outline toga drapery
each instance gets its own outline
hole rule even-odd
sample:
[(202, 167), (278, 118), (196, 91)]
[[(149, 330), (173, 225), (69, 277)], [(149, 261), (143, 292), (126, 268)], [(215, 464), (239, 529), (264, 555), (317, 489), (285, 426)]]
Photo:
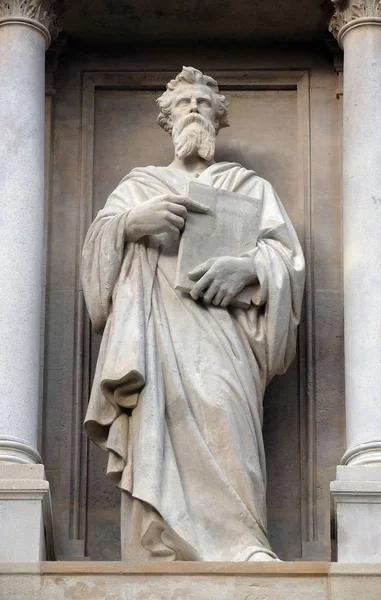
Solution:
[(122, 559), (127, 561), (164, 560), (246, 561), (259, 551), (271, 552), (267, 538), (265, 494), (266, 488), (265, 459), (262, 435), (262, 401), (266, 385), (274, 375), (284, 373), (294, 356), (304, 285), (304, 259), (296, 234), (271, 184), (235, 163), (215, 163), (197, 178), (200, 183), (248, 195), (263, 202), (258, 242), (249, 254), (258, 277), (258, 283), (250, 309), (220, 308), (193, 301), (190, 296), (173, 289), (179, 241), (169, 234), (148, 236), (134, 244), (125, 241), (125, 219), (131, 209), (156, 195), (170, 193), (186, 195), (192, 175), (172, 167), (134, 168), (111, 195), (91, 226), (83, 250), (82, 281), (87, 305), (93, 325), (103, 336), (85, 424), (89, 436), (109, 453), (108, 474), (116, 480), (122, 491)]

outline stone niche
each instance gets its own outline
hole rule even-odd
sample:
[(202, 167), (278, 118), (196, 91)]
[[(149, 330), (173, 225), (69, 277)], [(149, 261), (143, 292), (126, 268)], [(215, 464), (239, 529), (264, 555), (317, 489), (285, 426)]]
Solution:
[(331, 57), (324, 48), (258, 48), (220, 49), (203, 48), (119, 51), (89, 50), (70, 43), (60, 60), (56, 74), (55, 95), (48, 104), (48, 152), (50, 179), (46, 230), (47, 244), (43, 428), (42, 447), (47, 476), (51, 484), (58, 556), (63, 559), (88, 557), (92, 560), (119, 560), (119, 491), (105, 479), (106, 456), (92, 444), (88, 447), (82, 424), (100, 339), (90, 331), (79, 281), (79, 256), (86, 229), (113, 189), (132, 167), (151, 164), (160, 165), (171, 162), (171, 141), (157, 126), (155, 100), (170, 77), (178, 72), (183, 64), (192, 64), (216, 78), (230, 103), (230, 129), (219, 134), (217, 159), (239, 162), (271, 181), (282, 200), (304, 246), (307, 263), (307, 283), (303, 321), (300, 328), (298, 356), (286, 375), (273, 381), (266, 395), (264, 428), (268, 473), (268, 514), (270, 541), (282, 560), (330, 559), (330, 520), (329, 483), (343, 452), (342, 309), (341, 291), (340, 122), (341, 101), (336, 98), (337, 77), (333, 70)]

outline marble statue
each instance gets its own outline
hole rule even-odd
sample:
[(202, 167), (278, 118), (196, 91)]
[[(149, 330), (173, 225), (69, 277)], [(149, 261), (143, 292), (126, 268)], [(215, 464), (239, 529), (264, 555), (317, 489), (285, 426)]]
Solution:
[[(216, 136), (222, 127), (228, 127), (227, 100), (220, 94), (215, 80), (192, 67), (184, 67), (160, 98), (158, 124), (173, 137), (175, 156), (170, 166), (135, 168), (121, 181), (91, 225), (83, 248), (82, 281), (88, 309), (94, 329), (103, 335), (85, 426), (90, 438), (108, 453), (108, 474), (120, 487), (122, 496), (121, 517), (122, 559), (129, 562), (160, 561), (253, 561), (278, 560), (268, 541), (266, 526), (266, 479), (262, 427), (262, 404), (265, 388), (274, 375), (284, 373), (294, 358), (304, 285), (304, 257), (295, 231), (271, 184), (236, 163), (214, 162)], [(201, 184), (244, 195), (262, 202), (258, 238), (242, 256), (211, 256), (188, 275), (195, 282), (190, 294), (176, 290), (174, 284), (180, 238), (188, 216), (197, 214), (201, 222), (210, 208), (187, 195), (190, 182), (197, 180)], [(236, 308), (231, 300), (249, 284), (254, 288), (248, 308)]]

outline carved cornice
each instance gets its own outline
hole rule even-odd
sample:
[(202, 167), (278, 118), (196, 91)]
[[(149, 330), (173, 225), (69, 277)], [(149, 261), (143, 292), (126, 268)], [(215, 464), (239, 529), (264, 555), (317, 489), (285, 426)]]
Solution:
[(335, 10), (329, 25), (329, 29), (338, 41), (340, 44), (343, 34), (348, 28), (349, 30), (351, 24), (355, 25), (357, 20), (359, 25), (361, 23), (378, 22), (379, 19), (381, 25), (381, 0), (331, 0), (335, 7)]
[(39, 29), (46, 37), (47, 46), (48, 48), (52, 40), (54, 40), (62, 29), (59, 22), (59, 17), (68, 5), (68, 0), (0, 0), (0, 26), (7, 23), (16, 22), (23, 23)]

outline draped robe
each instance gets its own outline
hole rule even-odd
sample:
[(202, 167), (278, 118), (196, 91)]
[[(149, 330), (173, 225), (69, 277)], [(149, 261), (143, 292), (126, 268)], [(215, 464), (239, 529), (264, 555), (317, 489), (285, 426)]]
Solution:
[(85, 425), (90, 438), (109, 453), (108, 473), (122, 489), (122, 559), (128, 561), (169, 560), (246, 561), (261, 550), (273, 556), (266, 533), (266, 486), (265, 457), (262, 434), (262, 404), (265, 387), (274, 375), (283, 373), (294, 358), (304, 285), (304, 259), (296, 234), (278, 197), (268, 182), (235, 163), (214, 163), (198, 177), (200, 183), (250, 196), (263, 202), (258, 241), (248, 255), (258, 279), (249, 309), (217, 307), (196, 302), (188, 295), (173, 289), (179, 242), (170, 234), (147, 236), (134, 244), (125, 240), (125, 221), (131, 209), (157, 195), (168, 193), (186, 195), (192, 175), (172, 167), (134, 168), (111, 195), (89, 229), (83, 251), (82, 278), (86, 302), (94, 329), (103, 334)]

